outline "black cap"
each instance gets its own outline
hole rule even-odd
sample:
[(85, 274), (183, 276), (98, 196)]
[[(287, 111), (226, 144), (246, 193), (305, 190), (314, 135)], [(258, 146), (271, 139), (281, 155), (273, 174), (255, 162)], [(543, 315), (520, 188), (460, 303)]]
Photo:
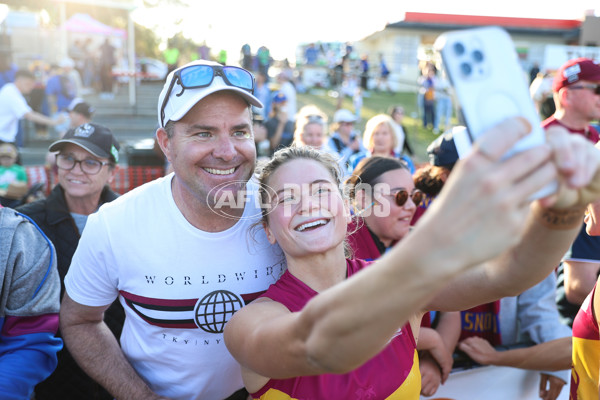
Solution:
[(453, 129), (444, 133), (434, 140), (427, 148), (427, 153), (431, 164), (435, 166), (442, 166), (452, 168), (459, 158), (455, 143), (453, 137)]
[(95, 111), (95, 109), (91, 105), (85, 102), (80, 102), (71, 107), (69, 111), (77, 113), (82, 115), (89, 119), (89, 117), (90, 119)]
[(118, 152), (120, 146), (110, 129), (102, 125), (91, 123), (86, 123), (68, 131), (63, 138), (55, 142), (50, 145), (49, 152), (58, 151), (67, 143), (72, 143), (81, 147), (96, 156), (102, 158), (107, 158), (112, 159), (116, 164), (118, 161)]

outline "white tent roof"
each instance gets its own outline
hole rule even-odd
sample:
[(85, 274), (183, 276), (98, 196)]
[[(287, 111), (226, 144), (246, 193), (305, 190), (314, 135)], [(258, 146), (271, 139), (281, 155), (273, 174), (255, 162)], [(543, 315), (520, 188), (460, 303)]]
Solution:
[(72, 32), (92, 34), (97, 34), (111, 36), (126, 37), (127, 35), (125, 30), (111, 27), (100, 22), (91, 17), (90, 15), (82, 13), (76, 13), (63, 24), (61, 28), (67, 31)]

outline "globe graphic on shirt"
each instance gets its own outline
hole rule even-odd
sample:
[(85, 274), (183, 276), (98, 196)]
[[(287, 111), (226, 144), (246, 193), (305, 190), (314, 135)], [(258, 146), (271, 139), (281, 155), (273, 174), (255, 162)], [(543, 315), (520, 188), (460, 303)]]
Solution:
[(217, 290), (208, 294), (198, 301), (195, 307), (195, 314), (194, 321), (199, 328), (207, 332), (216, 334), (223, 333), (224, 327), (233, 314), (243, 306), (243, 304), (239, 297), (230, 291), (222, 290)]

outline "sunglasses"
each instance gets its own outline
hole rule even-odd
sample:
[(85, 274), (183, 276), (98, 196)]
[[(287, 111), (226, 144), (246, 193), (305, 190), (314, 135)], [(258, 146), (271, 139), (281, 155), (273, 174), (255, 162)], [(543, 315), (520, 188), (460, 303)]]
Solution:
[(227, 85), (243, 89), (251, 93), (254, 93), (255, 81), (254, 76), (248, 71), (239, 67), (214, 65), (193, 65), (181, 69), (175, 72), (172, 78), (167, 92), (161, 106), (161, 122), (163, 127), (165, 124), (165, 108), (171, 95), (171, 91), (177, 82), (183, 90), (175, 95), (180, 97), (186, 89), (192, 89), (210, 86), (216, 76), (220, 76)]
[(418, 189), (413, 190), (411, 194), (407, 190), (401, 189), (393, 195), (397, 206), (401, 207), (405, 205), (409, 197), (410, 197), (415, 205), (419, 206), (424, 196), (423, 192)]
[(569, 89), (588, 89), (593, 91), (596, 95), (600, 95), (600, 84), (598, 85), (582, 85), (570, 86)]
[(308, 115), (306, 118), (308, 122), (323, 122), (324, 120), (324, 118), (320, 115)]

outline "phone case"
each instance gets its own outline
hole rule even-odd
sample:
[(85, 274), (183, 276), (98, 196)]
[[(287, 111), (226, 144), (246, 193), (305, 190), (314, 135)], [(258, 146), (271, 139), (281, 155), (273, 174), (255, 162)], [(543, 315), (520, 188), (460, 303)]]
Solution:
[[(459, 107), (459, 117), (467, 128), (472, 144), (483, 133), (508, 117), (521, 116), (529, 120), (533, 131), (518, 142), (505, 156), (509, 157), (515, 153), (544, 143), (545, 138), (538, 113), (530, 96), (525, 74), (518, 61), (518, 56), (511, 38), (505, 30), (499, 27), (486, 27), (460, 30), (447, 32), (439, 36), (434, 45), (435, 49), (440, 52), (444, 68), (453, 88)], [(551, 194), (556, 188), (555, 184), (536, 195), (536, 197)]]

